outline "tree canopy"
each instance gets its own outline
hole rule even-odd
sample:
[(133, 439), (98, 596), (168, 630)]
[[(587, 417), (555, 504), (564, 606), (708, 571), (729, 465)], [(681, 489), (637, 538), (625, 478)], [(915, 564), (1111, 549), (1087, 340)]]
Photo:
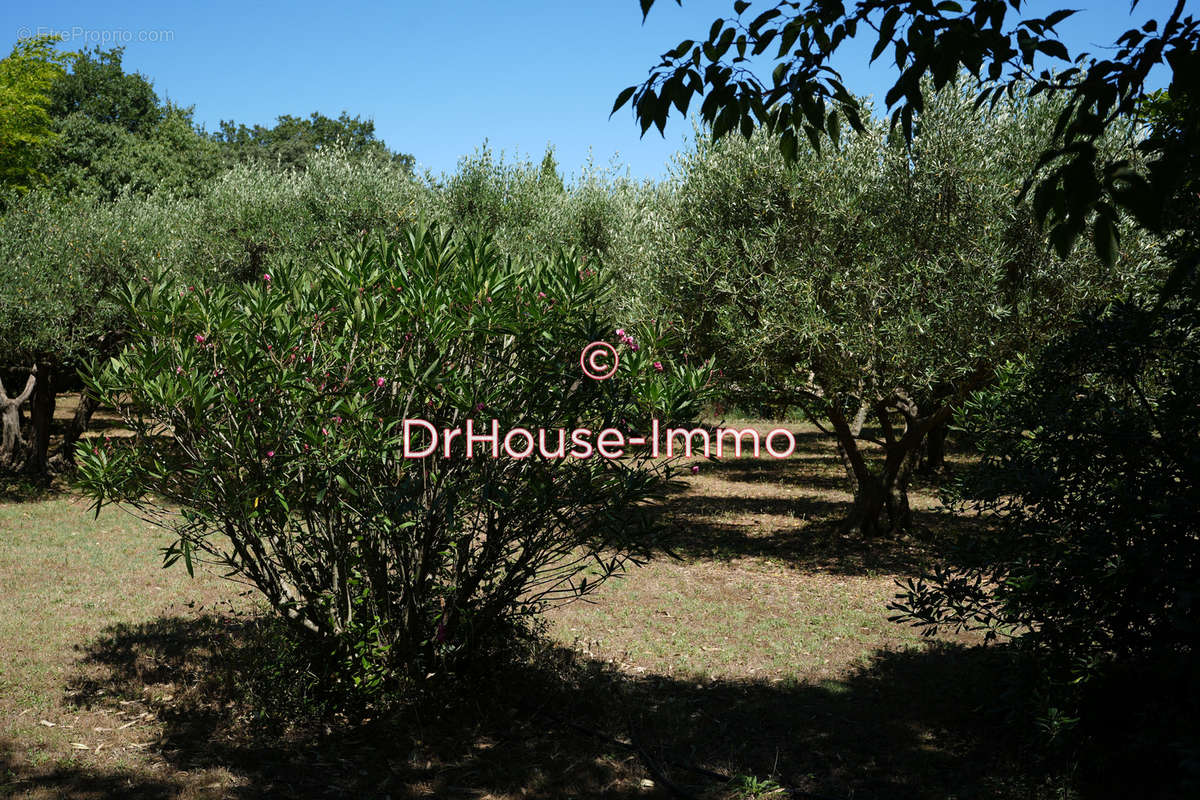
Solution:
[(50, 109), (53, 103), (53, 88), (64, 76), (71, 56), (54, 48), (58, 38), (51, 36), (40, 36), (19, 40), (8, 57), (0, 61), (0, 188), (24, 192), (45, 177), (40, 168), (42, 150), (56, 138)]
[(165, 112), (150, 81), (141, 74), (126, 72), (122, 64), (124, 49), (119, 47), (106, 51), (97, 46), (93, 50), (80, 52), (72, 61), (70, 72), (62, 75), (54, 82), (51, 94), (52, 100), (49, 110), (52, 116), (60, 119), (79, 113), (98, 123), (113, 125), (131, 133), (145, 133), (154, 127), (164, 116)]
[(869, 116), (862, 133), (848, 135), (837, 150), (802, 143), (791, 165), (781, 158), (766, 133), (712, 143), (703, 138), (679, 161), (678, 184), (648, 281), (646, 317), (658, 312), (679, 323), (692, 353), (718, 359), (734, 402), (752, 407), (802, 407), (837, 439), (861, 505), (853, 519), (865, 532), (910, 527), (905, 486), (927, 431), (944, 422), (967, 394), (987, 383), (1005, 359), (1031, 350), (1070, 327), (1073, 315), (1088, 302), (1131, 296), (1160, 277), (1163, 263), (1146, 237), (1128, 237), (1116, 265), (1109, 268), (1088, 251), (1075, 251), (1063, 262), (1049, 252), (1027, 204), (1012, 202), (1036, 155), (1036, 144), (1053, 124), (1060, 100), (1018, 93), (989, 110), (974, 108), (969, 91), (948, 86), (939, 92), (927, 91), (927, 104), (909, 146)]
[(272, 127), (257, 125), (251, 126), (223, 120), (219, 130), (212, 136), (235, 158), (241, 160), (259, 159), (291, 168), (303, 167), (306, 158), (316, 151), (337, 146), (356, 156), (381, 158), (391, 160), (410, 170), (415, 162), (411, 155), (393, 152), (376, 136), (374, 122), (344, 111), (335, 119), (315, 111), (307, 118), (290, 115), (281, 115)]
[[(837, 141), (843, 120), (858, 131), (864, 126), (860, 104), (829, 63), (840, 48), (860, 35), (875, 39), (871, 60), (890, 52), (899, 74), (884, 98), (892, 120), (910, 141), (927, 97), (921, 78), (929, 76), (936, 91), (966, 72), (974, 80), (979, 104), (993, 102), (1027, 82), (1035, 93), (1061, 94), (1066, 100), (1034, 170), (1026, 177), (1022, 194), (1033, 189), (1034, 209), (1060, 255), (1072, 247), (1090, 222), (1096, 252), (1108, 262), (1116, 256), (1119, 209), (1128, 210), (1147, 228), (1161, 227), (1164, 197), (1171, 196), (1179, 171), (1169, 164), (1138, 170), (1127, 157), (1102, 158), (1096, 142), (1120, 121), (1140, 118), (1153, 94), (1147, 80), (1154, 65), (1166, 64), (1173, 87), (1183, 89), (1200, 81), (1200, 22), (1184, 14), (1185, 0), (1178, 0), (1166, 20), (1152, 20), (1119, 36), (1108, 55), (1072, 54), (1057, 35), (1056, 26), (1076, 12), (1065, 8), (1038, 18), (1025, 13), (1031, 4), (1022, 0), (978, 0), (972, 3), (926, 0), (832, 0), (784, 1), (752, 16), (748, 0), (733, 2), (734, 17), (716, 19), (706, 34), (668, 49), (645, 81), (620, 92), (613, 113), (629, 102), (644, 134), (652, 125), (663, 131), (673, 108), (686, 115), (693, 98), (703, 98), (699, 113), (716, 139), (738, 130), (747, 137), (758, 126), (770, 131), (787, 159), (795, 158), (802, 138), (817, 146), (824, 131)], [(776, 63), (770, 77), (761, 77), (751, 68), (751, 59), (762, 55)], [(1175, 281), (1195, 267), (1194, 261), (1180, 265)], [(639, 0), (645, 16), (655, 0)]]

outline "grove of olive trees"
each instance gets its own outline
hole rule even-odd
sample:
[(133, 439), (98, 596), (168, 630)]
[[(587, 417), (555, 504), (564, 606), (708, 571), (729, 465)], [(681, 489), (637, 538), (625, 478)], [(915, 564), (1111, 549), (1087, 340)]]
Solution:
[[(741, 0), (701, 38), (682, 41), (618, 98), (644, 134), (692, 111), (693, 136), (660, 179), (635, 180), (616, 165), (564, 172), (551, 146), (540, 159), (501, 156), (486, 142), (443, 174), (423, 173), (360, 115), (282, 114), (270, 125), (223, 120), (214, 133), (124, 65), (121, 48), (68, 52), (55, 35), (21, 39), (0, 65), (0, 478), (6, 498), (0, 516), (27, 530), (0, 533), (0, 587), (30, 583), (17, 561), (63, 572), (56, 586), (0, 601), (51, 641), (50, 616), (122, 601), (88, 599), (103, 561), (70, 522), (42, 525), (58, 496), (133, 512), (138, 536), (191, 576), (231, 580), (217, 602), (132, 630), (117, 618), (88, 645), (72, 688), (14, 713), (14, 753), (35, 740), (20, 725), (102, 734), (163, 720), (161, 756), (192, 768), (199, 738), (222, 770), (272, 737), (262, 696), (282, 697), (287, 737), (314, 723), (330, 753), (332, 731), (410, 733), (398, 758), (355, 755), (395, 777), (423, 760), (437, 780), (406, 779), (413, 792), (457, 792), (462, 775), (491, 797), (572, 795), (555, 771), (640, 763), (603, 788), (694, 797), (667, 773), (721, 783), (720, 797), (962, 795), (1168, 796), (1200, 785), (1195, 731), (1197, 598), (1197, 182), (1199, 26), (1182, 4), (1121, 37), (1107, 58), (1072, 57), (1056, 32), (1073, 11), (1032, 18), (1023, 2), (779, 2), (763, 10)], [(548, 452), (545, 431), (643, 433), (650, 422), (706, 432), (730, 415), (825, 444), (777, 460), (675, 456), (632, 450), (596, 458)], [(876, 107), (845, 86), (830, 59), (859, 35), (896, 65), (895, 83)], [(495, 713), (522, 736), (460, 725), (435, 758), (422, 751), (429, 718)], [(121, 725), (51, 721), (45, 707), (77, 715), (143, 695), (165, 705)], [(594, 739), (606, 752), (565, 756), (560, 735), (540, 757), (525, 746), (546, 723)], [(481, 776), (489, 749), (518, 755), (525, 785), (498, 790)], [(0, 787), (63, 779), (9, 755), (0, 740)], [(487, 422), (530, 441), (525, 454), (481, 456)], [(614, 737), (549, 707), (585, 692), (584, 713), (625, 728)], [(408, 450), (412, 422), (448, 436), (418, 458)], [(580, 356), (599, 343), (613, 353), (613, 371), (598, 380)], [(561, 616), (563, 605), (587, 597), (602, 617)], [(0, 660), (21, 681), (42, 653)], [(1148, 74), (1165, 64), (1170, 85), (1152, 93)], [(685, 738), (713, 721), (716, 747)], [(952, 470), (919, 476), (950, 449)], [(102, 670), (129, 673), (98, 690)], [(467, 766), (450, 779), (440, 756)]]

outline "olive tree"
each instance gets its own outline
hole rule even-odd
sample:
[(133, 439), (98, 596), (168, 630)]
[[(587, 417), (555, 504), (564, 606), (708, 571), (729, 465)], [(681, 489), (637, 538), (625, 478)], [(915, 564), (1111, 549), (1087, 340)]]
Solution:
[[(403, 168), (389, 162), (359, 159), (335, 147), (312, 157), (304, 172), (283, 172), (261, 165), (240, 165), (196, 185), (185, 197), (164, 189), (144, 195), (127, 192), (113, 201), (82, 192), (66, 199), (43, 189), (21, 196), (0, 220), (0, 366), (22, 382), (35, 364), (38, 372), (29, 398), (31, 433), (4, 432), (0, 461), (44, 477), (56, 457), (50, 451), (50, 429), (58, 392), (76, 370), (93, 357), (111, 355), (120, 344), (128, 320), (110, 296), (114, 288), (168, 271), (191, 284), (220, 285), (262, 274), (284, 255), (313, 264), (327, 246), (366, 231), (397, 232), (405, 220), (418, 216), (422, 189)], [(76, 420), (67, 428), (62, 458), (71, 462), (74, 440), (86, 426), (95, 398), (83, 394)]]
[(614, 264), (624, 263), (621, 252), (634, 237), (646, 199), (653, 194), (650, 185), (621, 176), (615, 169), (587, 162), (577, 175), (561, 176), (550, 147), (540, 163), (496, 153), (486, 144), (460, 160), (454, 173), (430, 179), (429, 211), (438, 219), (455, 226), (486, 231), (504, 254), (551, 254), (560, 248), (574, 248), (587, 257), (599, 256)]
[[(883, 98), (894, 127), (910, 143), (930, 92), (968, 78), (978, 104), (996, 104), (1023, 85), (1060, 99), (1054, 126), (1032, 145), (1037, 161), (1022, 177), (1022, 195), (1033, 189), (1034, 211), (1060, 255), (1065, 255), (1090, 227), (1095, 253), (1108, 264), (1117, 256), (1121, 208), (1134, 216), (1140, 226), (1162, 232), (1167, 221), (1164, 199), (1180, 189), (1178, 161), (1157, 157), (1138, 164), (1104, 146), (1104, 139), (1144, 116), (1153, 101), (1156, 67), (1169, 72), (1172, 90), (1186, 91), (1200, 79), (1200, 20), (1186, 14), (1187, 0), (1175, 0), (1170, 9), (1121, 34), (1101, 55), (1069, 51), (1055, 27), (1078, 12), (1059, 8), (1039, 18), (1028, 0), (977, 0), (967, 3), (920, 0), (777, 0), (773, 4), (734, 0), (732, 17), (715, 19), (706, 34), (685, 40), (665, 53), (642, 84), (628, 87), (618, 95), (613, 112), (629, 102), (644, 134), (652, 125), (663, 131), (673, 108), (686, 115), (693, 98), (702, 99), (698, 112), (716, 138), (738, 131), (766, 130), (788, 160), (794, 158), (805, 138), (816, 148), (826, 132), (836, 138), (844, 121), (857, 132), (865, 127), (863, 108), (831, 63), (838, 51), (856, 38), (875, 40), (869, 59), (893, 58), (897, 77)], [(1176, 265), (1171, 284), (1177, 284), (1197, 266), (1194, 259)], [(639, 0), (644, 17), (656, 0)], [(767, 77), (757, 60), (774, 65)], [(1135, 13), (1140, 0), (1131, 1), (1128, 13)]]
[(696, 149), (679, 161), (673, 217), (649, 277), (651, 301), (644, 313), (660, 312), (677, 318), (691, 347), (701, 356), (715, 355), (734, 396), (804, 408), (837, 442), (856, 496), (850, 522), (867, 535), (911, 526), (907, 485), (927, 432), (948, 419), (963, 397), (989, 380), (1005, 357), (1030, 350), (1063, 326), (1083, 301), (1126, 293), (1156, 262), (1149, 244), (1131, 236), (1112, 268), (1090, 254), (1074, 253), (1064, 262), (1051, 255), (1027, 205), (1013, 202), (1036, 151), (1032, 144), (1054, 120), (1055, 102), (1018, 93), (990, 110), (976, 110), (968, 93), (954, 88), (929, 94), (909, 147), (873, 119), (837, 148), (802, 148), (792, 165), (780, 157), (767, 135), (711, 142), (698, 135)]
[[(31, 380), (30, 392), (23, 392), (30, 402), (29, 435), (17, 429), (18, 415), (5, 416), (0, 465), (45, 477), (55, 456), (50, 451), (51, 424), (58, 395), (77, 367), (96, 355), (114, 349), (124, 324), (120, 310), (109, 300), (108, 293), (134, 276), (156, 274), (169, 265), (188, 264), (195, 218), (194, 204), (169, 197), (129, 197), (114, 203), (80, 197), (64, 200), (40, 190), (22, 196), (0, 221), (0, 365), (20, 381)], [(84, 429), (93, 404), (84, 396), (78, 417), (67, 427), (63, 455), (69, 462), (74, 440)]]

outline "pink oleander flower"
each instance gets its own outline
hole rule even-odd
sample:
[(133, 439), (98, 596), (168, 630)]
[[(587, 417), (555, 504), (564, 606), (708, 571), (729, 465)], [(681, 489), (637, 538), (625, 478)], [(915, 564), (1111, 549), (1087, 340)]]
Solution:
[(182, 374), (184, 371), (182, 367), (181, 366), (177, 366), (175, 372), (178, 376), (178, 374)]
[(321, 433), (326, 436), (330, 435), (329, 434), (328, 430), (324, 427), (321, 428)]
[(626, 337), (626, 332), (623, 328), (618, 328), (615, 332), (618, 337), (623, 341)]
[(543, 292), (539, 291), (537, 296), (541, 299), (542, 299), (546, 298), (546, 294)]
[(266, 454), (268, 458), (273, 458), (276, 452), (272, 450), (268, 450)]
[(699, 473), (700, 469), (701, 468), (697, 465), (693, 465), (691, 468), (691, 473), (694, 475)]
[(663, 371), (663, 366), (661, 362), (656, 360), (653, 364), (655, 370), (659, 371)]
[(196, 334), (194, 338), (197, 343), (203, 343), (206, 341), (206, 337), (201, 334)]
[(262, 276), (262, 280), (266, 282), (270, 282), (272, 279), (270, 274), (265, 272)]
[(376, 378), (375, 384), (377, 388), (381, 388), (385, 385), (386, 381), (383, 377)]
[(636, 351), (640, 349), (638, 344), (635, 342), (631, 341), (629, 345), (631, 350)]

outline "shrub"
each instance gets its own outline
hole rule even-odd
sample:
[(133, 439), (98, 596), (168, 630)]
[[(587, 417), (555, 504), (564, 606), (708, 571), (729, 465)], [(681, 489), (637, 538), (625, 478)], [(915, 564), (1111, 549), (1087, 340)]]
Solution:
[[(381, 690), (403, 677), (454, 669), (518, 620), (553, 602), (578, 597), (650, 550), (657, 528), (649, 501), (660, 493), (673, 467), (639, 450), (620, 458), (548, 458), (560, 448), (557, 430), (644, 430), (652, 417), (679, 422), (695, 416), (707, 381), (706, 369), (672, 364), (647, 331), (636, 349), (625, 345), (616, 377), (598, 382), (581, 376), (580, 352), (590, 341), (613, 338), (614, 322), (598, 316), (608, 287), (601, 276), (565, 255), (528, 264), (499, 257), (487, 240), (457, 238), (418, 225), (399, 242), (382, 238), (334, 252), (317, 268), (282, 264), (250, 283), (193, 289), (169, 280), (130, 284), (123, 297), (132, 324), (125, 352), (88, 376), (89, 387), (119, 408), (135, 435), (129, 446), (80, 450), (81, 484), (97, 505), (124, 501), (173, 531), (178, 538), (165, 554), (167, 563), (209, 561), (257, 587), (272, 607), (320, 652), (329, 653), (362, 690)], [(472, 425), (479, 436), (495, 418), (500, 437), (521, 426), (541, 440), (528, 459), (465, 453), (462, 435), (426, 458), (406, 458), (405, 443), (418, 450), (426, 444), (417, 417), (440, 431)], [(525, 450), (525, 437), (516, 434), (511, 449)]]
[(994, 387), (971, 398), (962, 423), (976, 437), (983, 456), (980, 466), (961, 475), (953, 489), (959, 503), (993, 514), (1003, 524), (994, 541), (978, 541), (925, 576), (905, 581), (894, 605), (896, 620), (910, 622), (933, 634), (941, 628), (985, 630), (990, 637), (1013, 637), (1037, 669), (1039, 683), (1033, 710), (1043, 731), (1056, 737), (1079, 725), (1085, 736), (1063, 735), (1062, 741), (1089, 742), (1100, 762), (1122, 754), (1125, 763), (1109, 760), (1104, 774), (1128, 771), (1141, 792), (1150, 774), (1155, 781), (1181, 780), (1180, 768), (1195, 785), (1200, 784), (1200, 742), (1195, 733), (1194, 716), (1200, 704), (1200, 681), (1195, 668), (1200, 598), (1197, 581), (1200, 565), (1200, 464), (1193, 446), (1200, 434), (1200, 413), (1193, 391), (1200, 374), (1200, 311), (1192, 301), (1174, 302), (1158, 312), (1132, 305), (1115, 306), (1034, 359), (1005, 367)]

